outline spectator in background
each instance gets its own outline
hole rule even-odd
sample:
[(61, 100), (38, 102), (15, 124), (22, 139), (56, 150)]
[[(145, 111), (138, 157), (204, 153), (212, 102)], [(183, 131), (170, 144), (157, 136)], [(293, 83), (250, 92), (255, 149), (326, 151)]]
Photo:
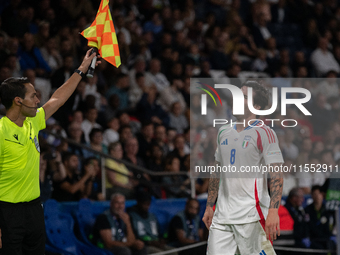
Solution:
[(263, 49), (258, 49), (257, 52), (257, 57), (252, 64), (252, 68), (251, 69), (256, 72), (263, 72), (268, 68), (268, 64), (266, 60), (266, 51)]
[[(290, 191), (294, 188), (297, 187), (297, 176), (294, 175), (293, 171), (286, 171), (288, 172), (283, 172), (283, 184), (282, 195), (284, 196), (288, 196)], [(288, 169), (293, 165), (296, 163), (290, 159), (285, 159), (285, 161), (283, 164), (284, 167), (288, 167)]]
[(124, 145), (127, 140), (133, 137), (133, 132), (132, 134), (131, 127), (128, 125), (124, 125), (120, 127), (119, 132), (119, 139), (120, 137), (119, 142), (120, 142)]
[[(149, 211), (150, 206), (151, 202), (151, 197), (149, 193), (143, 192), (139, 192), (136, 199), (138, 204), (127, 210), (131, 220), (132, 228), (135, 234), (137, 240), (139, 240), (143, 242), (146, 248), (148, 254), (174, 249), (173, 247), (166, 245), (165, 241), (162, 237), (159, 231), (158, 221), (155, 215)], [(170, 253), (174, 255), (178, 253)]]
[(129, 70), (128, 74), (130, 82), (130, 91), (133, 90), (138, 87), (137, 80), (136, 82), (137, 77), (137, 73), (141, 73), (141, 75), (145, 76), (145, 72), (146, 66), (145, 60), (140, 56), (138, 56), (135, 60), (133, 68), (130, 69), (132, 70)]
[(314, 68), (318, 77), (325, 75), (330, 71), (334, 71), (338, 73), (340, 72), (340, 67), (333, 55), (328, 49), (328, 42), (329, 44), (328, 39), (320, 37), (318, 43), (318, 48), (313, 51), (310, 58)]
[[(90, 184), (86, 186), (87, 189), (85, 193), (86, 197), (92, 200), (98, 201), (102, 201), (106, 200), (102, 192), (102, 182), (100, 177), (101, 173), (100, 164), (98, 159), (94, 157), (90, 157), (85, 159), (84, 164), (84, 172), (93, 171), (95, 172), (94, 177), (93, 177), (89, 180)], [(90, 170), (88, 168), (94, 168)]]
[(42, 56), (48, 65), (51, 69), (52, 73), (62, 66), (63, 62), (63, 60), (58, 50), (57, 51), (56, 39), (53, 37), (49, 37), (45, 42), (43, 47), (41, 48), (40, 49)]
[[(69, 138), (73, 140), (75, 142), (81, 144), (86, 144), (83, 132), (81, 127), (81, 123), (79, 123), (74, 121), (70, 123), (70, 124), (68, 127), (68, 132)], [(69, 145), (69, 151), (75, 154), (81, 158), (85, 157), (84, 156), (84, 152), (82, 148), (71, 143)]]
[(271, 12), (272, 20), (270, 20), (274, 23), (287, 23), (290, 21), (290, 17), (289, 10), (286, 4), (286, 0), (280, 0), (276, 3), (272, 5), (271, 6)]
[(271, 34), (267, 27), (267, 21), (265, 16), (263, 13), (259, 13), (256, 17), (256, 21), (254, 22), (253, 29), (253, 33), (254, 41), (257, 47), (260, 48), (264, 48), (265, 46), (265, 41), (271, 37)]
[[(105, 167), (107, 168), (106, 173), (106, 193), (108, 198), (113, 194), (118, 192), (123, 194), (128, 199), (134, 199), (134, 187), (136, 182), (131, 179), (133, 175), (124, 164), (114, 160), (107, 158), (105, 162)], [(118, 142), (109, 144), (109, 155), (113, 157), (118, 160), (121, 160), (123, 157), (123, 150), (122, 145)], [(113, 170), (115, 171), (110, 171), (109, 169)]]
[[(156, 172), (160, 172), (164, 171), (164, 154), (160, 145), (153, 143), (150, 148), (149, 152), (150, 156), (148, 158), (146, 163), (147, 167), (150, 171)], [(151, 175), (151, 180), (158, 183), (160, 182), (162, 178), (161, 176), (157, 176)]]
[(93, 243), (98, 246), (110, 250), (112, 253), (122, 255), (147, 255), (146, 249), (143, 242), (135, 238), (130, 221), (130, 217), (125, 211), (125, 199), (124, 195), (118, 193), (114, 193), (111, 198), (110, 209), (107, 210), (102, 214), (97, 217), (95, 224), (93, 228)]
[(148, 121), (142, 124), (142, 128), (140, 133), (137, 134), (138, 143), (139, 145), (138, 156), (141, 157), (145, 163), (149, 155), (148, 154), (150, 150), (153, 136), (154, 136), (154, 126), (152, 122)]
[[(34, 41), (34, 37), (31, 33), (26, 33), (23, 38), (23, 44), (22, 48), (19, 49), (18, 53), (20, 64), (22, 70), (31, 69), (35, 70), (38, 77), (46, 77), (50, 74), (51, 70), (51, 69), (43, 58), (40, 51), (35, 45)], [(65, 79), (64, 81), (59, 83), (59, 86), (64, 83)], [(68, 76), (66, 80), (69, 78)]]
[(121, 127), (122, 126), (128, 126), (130, 127), (132, 132), (134, 135), (138, 133), (139, 132), (141, 128), (141, 123), (139, 122), (143, 120), (138, 121), (138, 120), (130, 116), (127, 112), (123, 111), (120, 112), (116, 114), (119, 119)]
[[(44, 45), (45, 41), (47, 41), (50, 36), (50, 26), (48, 22), (44, 21), (40, 21), (40, 22), (38, 25), (38, 29), (37, 33), (33, 33), (36, 35), (34, 35), (35, 45), (39, 48), (40, 48)], [(32, 7), (33, 11), (35, 10)]]
[(163, 29), (162, 21), (158, 12), (154, 12), (150, 21), (146, 22), (143, 27), (145, 32), (149, 32), (150, 31), (155, 35), (159, 34)]
[(297, 158), (299, 154), (299, 150), (297, 146), (293, 143), (295, 140), (295, 135), (294, 130), (290, 129), (287, 129), (285, 133), (285, 137), (284, 142), (281, 146), (283, 154), (287, 159), (295, 160)]
[(309, 19), (307, 22), (306, 28), (304, 29), (303, 30), (305, 34), (304, 33), (303, 39), (305, 46), (310, 49), (314, 49), (317, 47), (320, 36), (319, 30), (317, 26), (317, 23), (315, 19)]
[[(163, 184), (165, 184), (164, 190), (165, 189), (166, 190), (166, 194), (167, 198), (172, 198), (187, 197), (190, 195), (190, 191), (186, 189), (186, 188), (183, 184), (183, 183), (186, 178), (184, 175), (173, 175), (169, 176), (164, 176), (163, 179)], [(166, 172), (179, 173), (180, 173), (181, 169), (180, 168), (180, 162), (179, 158), (175, 156), (169, 155), (166, 159), (164, 168)]]
[(137, 113), (137, 115), (140, 121), (151, 121), (155, 124), (159, 124), (163, 125), (168, 126), (169, 122), (169, 116), (156, 101), (157, 97), (157, 89), (153, 86), (152, 86), (148, 88), (146, 93), (144, 93), (141, 99), (137, 105), (136, 107)]
[(65, 55), (67, 56), (63, 56), (63, 64), (60, 68), (55, 71), (51, 77), (51, 80), (52, 88), (56, 89), (68, 79), (72, 74), (74, 70), (74, 57), (71, 55)]
[[(203, 230), (200, 226), (201, 220), (199, 216), (199, 202), (195, 199), (191, 198), (187, 200), (185, 210), (179, 213), (171, 219), (169, 226), (169, 244), (176, 247), (180, 247), (191, 244), (197, 243), (203, 239)], [(193, 255), (197, 255), (206, 254), (206, 246), (198, 246), (200, 247), (190, 249), (179, 253), (180, 254)]]
[(253, 58), (256, 54), (256, 52), (257, 48), (252, 36), (249, 32), (248, 30), (250, 30), (245, 26), (241, 26), (240, 30), (239, 31), (239, 42), (240, 52), (239, 50), (240, 55), (244, 55), (248, 57)]
[(160, 92), (164, 89), (168, 87), (169, 87), (170, 84), (166, 77), (162, 72), (161, 74), (161, 63), (158, 59), (154, 58), (153, 58), (150, 63), (150, 68), (149, 72), (146, 73), (145, 77), (149, 84), (155, 84), (156, 87), (158, 92)]
[(67, 152), (62, 157), (62, 162), (66, 170), (66, 177), (59, 182), (54, 183), (54, 189), (52, 197), (58, 201), (79, 201), (81, 198), (86, 197), (86, 192), (91, 184), (90, 180), (95, 177), (95, 172), (94, 168), (86, 168), (83, 176), (80, 176), (78, 173), (79, 160), (77, 155), (72, 153)]
[(0, 81), (1, 83), (5, 80), (11, 77), (10, 75), (11, 73), (10, 74), (10, 69), (8, 67), (4, 66), (0, 67)]
[(335, 221), (333, 212), (327, 210), (324, 203), (324, 196), (321, 190), (321, 186), (317, 185), (314, 185), (311, 192), (313, 200), (313, 203), (309, 205), (305, 208), (308, 229), (310, 241), (311, 243), (310, 248), (314, 249), (318, 249), (335, 250), (335, 242), (332, 241), (331, 238), (333, 235), (332, 231), (334, 227)]
[(98, 110), (95, 108), (88, 108), (85, 115), (86, 117), (84, 121), (81, 124), (82, 129), (84, 134), (85, 140), (88, 143), (90, 143), (90, 139), (89, 135), (92, 129), (95, 128), (101, 129), (101, 126), (97, 123), (96, 122), (98, 115)]
[(117, 76), (117, 80), (115, 84), (110, 86), (110, 87), (106, 93), (106, 98), (108, 98), (112, 95), (115, 94), (118, 96), (120, 104), (119, 105), (118, 109), (122, 110), (128, 108), (129, 106), (129, 101), (128, 90), (130, 86), (129, 82), (129, 78), (128, 75), (121, 73)]
[(47, 152), (41, 153), (40, 160), (39, 174), (40, 184), (40, 193), (41, 191), (40, 197), (42, 202), (44, 202), (52, 197), (53, 186), (53, 182), (58, 182), (62, 180), (66, 177), (66, 171), (61, 161), (61, 154), (58, 152), (49, 152), (45, 151)]
[(186, 108), (186, 104), (183, 97), (182, 93), (180, 92), (183, 88), (184, 84), (182, 80), (180, 79), (174, 79), (169, 87), (160, 92), (160, 96), (159, 101), (165, 111), (169, 112), (171, 108), (173, 103), (178, 102), (179, 102), (182, 110), (182, 112), (184, 112)]
[(309, 246), (308, 233), (307, 223), (306, 219), (306, 215), (302, 205), (304, 201), (304, 194), (302, 189), (298, 188), (293, 188), (289, 193), (286, 204), (285, 205), (286, 208), (289, 212), (294, 221), (294, 230), (293, 234), (295, 242), (295, 247), (305, 248)]
[[(310, 108), (310, 112), (313, 116), (310, 120), (313, 126), (313, 129), (314, 135), (321, 136), (319, 135), (324, 135), (326, 132), (330, 127), (332, 120), (332, 113), (331, 113), (329, 105), (327, 103), (326, 97), (322, 94), (318, 93), (316, 97), (315, 102)], [(322, 125), (319, 124), (322, 123)]]
[(87, 82), (84, 89), (83, 97), (86, 97), (87, 95), (91, 95), (95, 97), (95, 106), (100, 112), (101, 106), (101, 95), (98, 91), (97, 85), (98, 81), (98, 76), (95, 72), (93, 76), (94, 77), (87, 77)]
[[(93, 128), (89, 134), (90, 142), (88, 145), (94, 150), (102, 153), (107, 154), (108, 152), (107, 146), (103, 143), (103, 132), (101, 129), (97, 128)], [(101, 157), (97, 154), (92, 152), (93, 151), (84, 150), (85, 154), (84, 152), (86, 158), (95, 156), (96, 157), (100, 158)]]
[(331, 70), (332, 71), (328, 71), (326, 75), (326, 79), (319, 83), (316, 88), (313, 92), (315, 95), (319, 94), (319, 93), (323, 95), (328, 99), (333, 96), (335, 95), (338, 96), (339, 94), (339, 86), (337, 82), (337, 74), (339, 74), (335, 71)]
[(104, 131), (103, 136), (103, 143), (107, 146), (112, 143), (119, 141), (119, 135), (118, 131), (120, 127), (120, 124), (118, 118), (112, 118), (112, 119), (108, 121), (107, 126), (108, 128)]
[(188, 127), (188, 122), (184, 114), (183, 115), (183, 110), (181, 105), (180, 102), (174, 102), (171, 106), (171, 110), (169, 114), (170, 121), (169, 122), (169, 126), (176, 129), (177, 133), (179, 134), (183, 134), (185, 129)]
[(129, 138), (125, 141), (124, 146), (125, 151), (124, 160), (125, 160), (133, 164), (138, 166), (143, 167), (145, 166), (144, 160), (138, 156), (137, 156), (139, 149), (139, 144), (137, 139), (133, 137), (131, 138)]
[(136, 105), (140, 100), (142, 96), (145, 91), (146, 85), (145, 81), (145, 77), (143, 73), (136, 73), (135, 79), (136, 83), (136, 85), (134, 88), (130, 88), (129, 93), (129, 100), (131, 104), (132, 107), (135, 107)]
[(169, 147), (167, 143), (167, 134), (166, 129), (164, 125), (157, 125), (155, 128), (154, 137), (153, 142), (160, 146), (163, 152), (163, 155), (166, 155), (169, 151)]
[(9, 68), (10, 73), (10, 77), (21, 77), (22, 75), (22, 73), (19, 61), (17, 56), (13, 54), (10, 54), (6, 57), (5, 66)]
[(229, 39), (229, 34), (224, 32), (222, 32), (219, 37), (216, 38), (216, 45), (212, 50), (210, 57), (210, 61), (212, 69), (222, 70), (226, 70), (229, 66), (230, 64), (230, 60), (229, 56), (225, 53), (225, 49), (227, 42)]
[(4, 9), (2, 13), (3, 27), (10, 37), (23, 37), (25, 33), (29, 32), (28, 13), (28, 6), (20, 1), (10, 1), (10, 4)]

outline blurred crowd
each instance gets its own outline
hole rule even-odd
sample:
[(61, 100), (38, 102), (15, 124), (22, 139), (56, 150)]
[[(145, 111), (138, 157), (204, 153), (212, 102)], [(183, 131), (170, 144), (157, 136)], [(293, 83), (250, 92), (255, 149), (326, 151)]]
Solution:
[[(303, 87), (312, 91), (312, 98), (307, 106), (313, 117), (304, 116), (297, 108), (288, 109), (286, 118), (297, 119), (299, 124), (296, 128), (273, 127), (278, 136), (286, 164), (303, 165), (307, 163), (336, 165), (340, 157), (339, 88), (336, 78), (340, 70), (340, 6), (336, 0), (319, 1), (305, 0), (187, 0), (183, 1), (175, 0), (116, 0), (109, 3), (117, 35), (122, 64), (118, 69), (104, 62), (96, 68), (94, 77), (83, 79), (70, 99), (47, 123), (46, 132), (41, 134), (41, 182), (43, 199), (53, 197), (61, 201), (73, 201), (85, 197), (97, 200), (109, 199), (111, 194), (120, 192), (128, 199), (135, 197), (135, 191), (147, 190), (158, 198), (190, 197), (190, 179), (184, 175), (162, 177), (141, 173), (132, 166), (143, 167), (154, 172), (188, 172), (190, 168), (190, 136), (200, 143), (194, 151), (196, 157), (209, 163), (214, 160), (213, 153), (204, 153), (215, 151), (216, 132), (213, 128), (190, 130), (189, 123), (197, 127), (203, 124), (193, 115), (194, 105), (190, 108), (190, 78), (238, 78), (247, 76), (279, 78), (276, 87)], [(0, 31), (0, 82), (12, 76), (26, 76), (35, 87), (42, 105), (48, 100), (51, 94), (69, 78), (88, 48), (87, 41), (79, 33), (93, 23), (100, 0), (12, 0), (2, 2), (0, 9), (1, 16)], [(284, 196), (294, 187), (301, 187), (306, 194), (310, 194), (312, 185), (323, 185), (329, 176), (325, 173), (317, 174), (309, 173), (311, 178), (300, 178), (288, 173), (285, 177)], [(97, 154), (53, 136), (52, 132), (115, 158), (102, 161)], [(197, 195), (207, 194), (208, 179), (198, 179), (195, 186)], [(227, 101), (229, 106), (214, 114), (227, 119), (230, 114), (231, 101)], [(102, 165), (115, 171), (107, 171), (105, 184), (101, 182), (100, 169)], [(280, 112), (274, 112), (273, 118), (282, 119)], [(102, 185), (106, 187), (107, 198), (102, 195)], [(297, 78), (317, 78), (313, 80), (302, 80)], [(159, 186), (150, 183), (164, 184)]]

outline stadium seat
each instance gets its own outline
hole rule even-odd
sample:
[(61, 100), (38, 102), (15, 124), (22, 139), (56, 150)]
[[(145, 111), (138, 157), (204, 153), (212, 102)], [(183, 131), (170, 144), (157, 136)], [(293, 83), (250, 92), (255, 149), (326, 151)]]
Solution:
[[(79, 240), (94, 248), (98, 249), (98, 247), (97, 247), (90, 242), (89, 237), (92, 233), (92, 231), (96, 218), (97, 214), (96, 216), (93, 212), (92, 202), (90, 200), (86, 199), (81, 199), (78, 204), (78, 209), (75, 214), (76, 224), (77, 222), (75, 232)], [(101, 249), (105, 254), (109, 255), (113, 254), (111, 252)]]
[(94, 254), (103, 255), (107, 255), (106, 252), (98, 248), (87, 245), (79, 241), (75, 236), (73, 232), (74, 221), (71, 215), (59, 212), (59, 206), (57, 200), (51, 199), (46, 201), (44, 205), (44, 213), (45, 217), (46, 231), (47, 243), (52, 247), (71, 254), (76, 255), (90, 255)]
[(73, 255), (73, 253), (69, 253), (62, 250), (58, 248), (53, 247), (48, 244), (45, 244), (45, 250), (46, 254), (56, 254), (69, 255)]

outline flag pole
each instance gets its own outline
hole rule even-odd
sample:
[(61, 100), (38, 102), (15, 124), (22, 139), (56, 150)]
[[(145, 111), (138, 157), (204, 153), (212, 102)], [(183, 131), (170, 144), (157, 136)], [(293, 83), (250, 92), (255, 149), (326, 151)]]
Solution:
[(89, 78), (93, 78), (94, 74), (95, 66), (97, 60), (98, 50), (96, 47), (93, 47), (91, 52), (90, 55), (93, 55), (91, 54), (96, 53), (96, 56), (92, 59), (91, 64), (88, 69), (87, 75), (85, 75)]

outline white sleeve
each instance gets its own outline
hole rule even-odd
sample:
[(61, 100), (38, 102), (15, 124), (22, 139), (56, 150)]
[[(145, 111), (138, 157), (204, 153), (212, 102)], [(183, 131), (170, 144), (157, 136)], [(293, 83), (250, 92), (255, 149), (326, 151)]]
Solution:
[(219, 131), (217, 137), (216, 141), (217, 145), (215, 153), (215, 161), (222, 163), (221, 154), (220, 155), (219, 140), (219, 133), (220, 133)]
[(269, 128), (265, 128), (262, 133), (261, 137), (263, 149), (263, 157), (265, 161), (266, 164), (278, 163), (282, 163), (284, 162), (280, 148), (279, 149), (278, 139), (275, 132), (271, 129)]

